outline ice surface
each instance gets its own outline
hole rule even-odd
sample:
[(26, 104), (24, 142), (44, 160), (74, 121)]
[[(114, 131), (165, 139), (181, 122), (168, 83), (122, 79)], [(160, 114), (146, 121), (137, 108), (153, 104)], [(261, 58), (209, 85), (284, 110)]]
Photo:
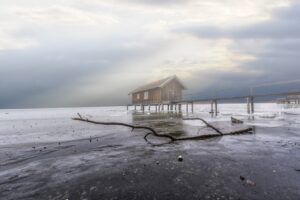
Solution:
[[(246, 104), (219, 104), (219, 114), (216, 118), (209, 115), (210, 105), (194, 105), (194, 113), (186, 113), (186, 107), (182, 106), (182, 114), (165, 112), (160, 114), (154, 114), (154, 109), (136, 113), (131, 108), (128, 112), (125, 107), (58, 108), (52, 109), (32, 109), (0, 110), (0, 192), (8, 199), (21, 199), (25, 196), (47, 193), (51, 187), (63, 187), (74, 184), (77, 180), (98, 177), (105, 177), (106, 172), (110, 175), (114, 169), (119, 174), (126, 174), (125, 167), (130, 164), (144, 162), (146, 166), (157, 166), (160, 171), (164, 163), (158, 166), (154, 162), (164, 156), (175, 160), (167, 163), (172, 169), (177, 163), (177, 152), (184, 156), (184, 162), (188, 167), (187, 171), (194, 173), (192, 167), (201, 171), (213, 168), (219, 163), (226, 173), (234, 167), (233, 171), (240, 170), (243, 174), (245, 167), (243, 161), (251, 162), (256, 159), (255, 163), (249, 167), (252, 173), (254, 167), (261, 166), (264, 175), (267, 164), (263, 166), (268, 158), (271, 163), (284, 158), (280, 164), (290, 160), (293, 161), (299, 160), (297, 151), (300, 146), (299, 141), (300, 116), (295, 109), (284, 109), (276, 104), (255, 104), (255, 114), (250, 116), (246, 112)], [(141, 130), (130, 131), (131, 129), (120, 126), (107, 126), (95, 125), (72, 120), (78, 113), (97, 121), (115, 121), (154, 126), (158, 132), (197, 134), (205, 127), (200, 121), (182, 121), (181, 117), (201, 117), (214, 124), (222, 126), (226, 123), (230, 125), (231, 116), (243, 120), (245, 124), (258, 127), (258, 131), (253, 134), (221, 137), (204, 141), (191, 141), (169, 144), (164, 146), (154, 147), (145, 143), (143, 137), (145, 133)], [(66, 199), (67, 197), (58, 195), (55, 190), (56, 199)], [(195, 160), (201, 162), (200, 155), (204, 163), (193, 164)], [(162, 139), (154, 138), (153, 141), (161, 143)], [(130, 165), (130, 172), (134, 173), (134, 169)], [(236, 183), (235, 179), (227, 185)], [(213, 174), (210, 170), (204, 173)], [(295, 168), (295, 162), (290, 165)], [(147, 168), (150, 173), (153, 168)], [(240, 174), (233, 175), (238, 178)], [(230, 165), (226, 169), (226, 163)], [(82, 185), (81, 180), (77, 184)], [(292, 156), (291, 159), (285, 155)], [(170, 178), (174, 175), (172, 171)], [(142, 174), (137, 174), (139, 178)], [(77, 190), (76, 186), (73, 190)]]
[(0, 145), (28, 143), (53, 142), (58, 142), (97, 136), (108, 134), (114, 129), (118, 128), (122, 130), (122, 127), (109, 127), (100, 130), (89, 128), (93, 126), (78, 122), (71, 119), (72, 117), (76, 117), (77, 113), (81, 113), (90, 118), (105, 121), (119, 121), (130, 122), (130, 115), (127, 115), (126, 107), (108, 107), (94, 108), (66, 108), (44, 109), (20, 109), (0, 110)]
[[(128, 112), (125, 106), (123, 107), (100, 107), (78, 108), (65, 108), (43, 109), (14, 109), (0, 110), (0, 145), (48, 142), (58, 142), (84, 138), (101, 136), (109, 134), (114, 130), (127, 129), (122, 127), (113, 127), (97, 128), (93, 125), (75, 121), (70, 119), (80, 113), (90, 118), (102, 121), (119, 121), (132, 123), (132, 108)], [(182, 107), (183, 115), (193, 117), (204, 117), (208, 122), (219, 121), (229, 121), (231, 116), (244, 120), (247, 125), (251, 125), (265, 127), (277, 127), (281, 126), (292, 127), (299, 127), (300, 121), (300, 109), (284, 109), (280, 106), (274, 103), (256, 103), (255, 108), (254, 120), (246, 113), (246, 104), (219, 104), (219, 115), (216, 117), (210, 117), (210, 104), (194, 105), (194, 113), (185, 114), (185, 106)], [(197, 121), (186, 121), (185, 124), (189, 126), (201, 126), (201, 122)], [(152, 110), (146, 112), (154, 112), (153, 107)]]

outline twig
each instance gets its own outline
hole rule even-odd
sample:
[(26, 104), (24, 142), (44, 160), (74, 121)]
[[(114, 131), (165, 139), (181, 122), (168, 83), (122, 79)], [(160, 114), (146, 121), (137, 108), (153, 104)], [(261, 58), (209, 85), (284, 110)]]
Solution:
[[(206, 121), (204, 119), (200, 118), (196, 117), (198, 118), (183, 118), (183, 120), (200, 120), (205, 124), (206, 124), (207, 127), (211, 128), (217, 132), (221, 135), (232, 135), (241, 134), (249, 132), (252, 132), (253, 130), (253, 128), (248, 128), (235, 131), (234, 132), (224, 133), (219, 129), (214, 126), (210, 124)], [(215, 137), (217, 135), (215, 134), (210, 134), (206, 135), (203, 135), (198, 137), (206, 136), (211, 137), (211, 136)]]
[(205, 120), (201, 118), (197, 118), (199, 117), (195, 118), (183, 118), (183, 120), (199, 120), (203, 122), (206, 126), (214, 130), (221, 135), (223, 135), (223, 133), (217, 128), (210, 124)]

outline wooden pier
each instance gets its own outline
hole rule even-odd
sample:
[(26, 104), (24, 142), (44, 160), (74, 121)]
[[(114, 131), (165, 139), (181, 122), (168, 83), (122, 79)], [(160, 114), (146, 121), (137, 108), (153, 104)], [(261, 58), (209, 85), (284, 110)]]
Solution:
[(281, 93), (269, 93), (252, 95), (244, 96), (222, 97), (214, 98), (187, 98), (185, 99), (181, 97), (181, 99), (163, 103), (153, 103), (134, 105), (127, 105), (127, 109), (128, 111), (130, 106), (134, 106), (134, 110), (137, 110), (138, 105), (139, 106), (141, 111), (145, 111), (145, 107), (148, 106), (148, 110), (151, 110), (151, 107), (155, 106), (155, 111), (159, 112), (164, 110), (171, 111), (175, 111), (182, 112), (182, 105), (185, 105), (187, 114), (189, 112), (194, 112), (194, 104), (206, 104), (210, 103), (211, 107), (210, 114), (217, 116), (219, 112), (218, 108), (218, 104), (221, 102), (232, 103), (237, 101), (238, 100), (245, 100), (246, 102), (246, 109), (248, 114), (250, 115), (254, 114), (255, 110), (255, 100), (259, 98), (268, 97), (285, 97), (293, 95), (300, 95), (300, 92), (285, 92)]

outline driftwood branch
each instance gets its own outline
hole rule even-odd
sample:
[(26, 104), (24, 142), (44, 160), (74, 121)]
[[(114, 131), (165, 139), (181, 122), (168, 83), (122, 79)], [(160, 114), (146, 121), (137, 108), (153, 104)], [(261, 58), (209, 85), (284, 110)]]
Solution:
[[(146, 126), (137, 126), (125, 123), (115, 122), (103, 122), (91, 120), (87, 118), (83, 118), (78, 112), (78, 117), (73, 118), (71, 119), (90, 123), (94, 124), (105, 125), (115, 125), (128, 127), (132, 129), (132, 131), (136, 129), (142, 129), (150, 131), (144, 137), (145, 141), (151, 144), (154, 144), (147, 140), (148, 135), (153, 135), (159, 137), (167, 138), (171, 141), (169, 143), (176, 141), (193, 140), (203, 140), (222, 136), (227, 135), (232, 135), (248, 133), (253, 131), (253, 129), (252, 128), (248, 128), (232, 132), (226, 133), (224, 133), (220, 130), (203, 119), (201, 118), (185, 118), (182, 120), (201, 120), (208, 127), (212, 129), (218, 133), (216, 134), (209, 134), (197, 136), (185, 137), (176, 138), (168, 134), (158, 134), (153, 128)], [(163, 143), (166, 144), (168, 144), (167, 143)]]
[(183, 118), (183, 120), (199, 120), (203, 122), (206, 126), (214, 130), (221, 135), (223, 135), (223, 133), (217, 128), (208, 123), (207, 121), (201, 118)]
[[(82, 121), (94, 124), (107, 125), (114, 125), (123, 126), (127, 127), (132, 128), (132, 132), (135, 129), (140, 129), (149, 130), (154, 136), (159, 137), (164, 137), (170, 139), (171, 141), (175, 141), (177, 139), (172, 136), (167, 134), (158, 134), (153, 128), (145, 126), (137, 126), (125, 123), (113, 122), (104, 122), (94, 121), (87, 118), (83, 118), (78, 112), (78, 118), (71, 118), (74, 120)], [(144, 137), (146, 137), (150, 134), (148, 134)]]
[[(221, 135), (234, 135), (239, 134), (248, 133), (253, 131), (253, 128), (247, 128), (231, 132), (225, 133), (224, 134), (221, 130), (210, 124), (208, 122), (201, 118), (183, 118), (183, 120), (199, 120), (203, 122), (207, 127), (211, 128), (217, 132)], [(243, 121), (239, 120), (239, 123), (243, 123)], [(214, 135), (216, 134), (211, 134)]]

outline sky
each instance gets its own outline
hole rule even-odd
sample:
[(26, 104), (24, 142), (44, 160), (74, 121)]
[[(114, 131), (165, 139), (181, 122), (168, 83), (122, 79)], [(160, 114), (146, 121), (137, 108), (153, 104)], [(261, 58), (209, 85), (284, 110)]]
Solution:
[(296, 0), (42, 0), (10, 0), (0, 2), (0, 108), (24, 108), (125, 105), (130, 102), (129, 92), (145, 83), (176, 74), (188, 88), (187, 93), (198, 93), (204, 96), (210, 93), (242, 94), (254, 85), (279, 81), (299, 79), (300, 69), (300, 1)]

